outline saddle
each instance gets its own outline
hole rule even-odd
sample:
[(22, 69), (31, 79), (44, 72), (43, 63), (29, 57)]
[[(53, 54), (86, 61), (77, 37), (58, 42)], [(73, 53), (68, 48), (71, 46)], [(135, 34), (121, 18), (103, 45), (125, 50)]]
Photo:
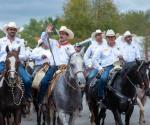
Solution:
[(53, 79), (49, 82), (51, 82), (50, 86), (48, 88), (48, 97), (50, 97), (52, 92), (54, 89), (56, 85), (56, 82), (62, 74), (66, 71), (67, 67), (67, 65), (60, 65), (62, 66), (58, 66), (58, 69), (53, 76)]
[(38, 70), (36, 74), (32, 83), (32, 88), (39, 90), (39, 88), (41, 81), (45, 75), (48, 70), (49, 66), (49, 65), (50, 64), (46, 63), (42, 65), (44, 66)]

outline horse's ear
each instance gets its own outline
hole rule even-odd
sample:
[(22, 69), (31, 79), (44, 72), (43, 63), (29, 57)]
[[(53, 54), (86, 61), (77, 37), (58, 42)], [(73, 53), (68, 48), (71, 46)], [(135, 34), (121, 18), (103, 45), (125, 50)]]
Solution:
[(140, 66), (141, 62), (139, 59), (135, 59), (135, 60), (138, 66), (139, 64)]
[(71, 55), (70, 49), (68, 48), (65, 49), (67, 55), (70, 57)]
[(146, 61), (145, 63), (146, 65), (150, 65), (150, 61)]
[(10, 51), (8, 46), (6, 46), (6, 52), (8, 53)]
[(80, 52), (81, 56), (84, 56), (85, 48), (86, 47), (82, 47), (81, 51)]

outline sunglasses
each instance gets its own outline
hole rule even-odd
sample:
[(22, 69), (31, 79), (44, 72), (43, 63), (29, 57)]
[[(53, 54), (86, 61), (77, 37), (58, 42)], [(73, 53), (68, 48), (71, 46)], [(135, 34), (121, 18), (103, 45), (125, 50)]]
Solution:
[(17, 29), (13, 28), (8, 28), (8, 30), (13, 31), (17, 31)]

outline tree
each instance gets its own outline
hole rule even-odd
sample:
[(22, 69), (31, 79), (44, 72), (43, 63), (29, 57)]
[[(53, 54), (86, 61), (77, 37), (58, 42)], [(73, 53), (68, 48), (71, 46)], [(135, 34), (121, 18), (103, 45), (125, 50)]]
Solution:
[(0, 31), (0, 38), (4, 37), (5, 35), (5, 34), (1, 29)]
[(37, 42), (40, 37), (40, 35), (46, 28), (49, 23), (51, 23), (57, 25), (58, 21), (59, 23), (58, 19), (53, 20), (53, 19), (49, 17), (49, 18), (42, 20), (37, 21), (36, 19), (31, 19), (29, 23), (29, 24), (24, 25), (24, 29), (22, 33), (21, 31), (21, 37), (25, 39), (28, 43), (28, 46), (32, 47), (32, 48), (36, 46)]
[(66, 4), (64, 6), (64, 18), (63, 16), (64, 21), (64, 25), (65, 25), (72, 29), (75, 34), (76, 39), (80, 38), (81, 39), (87, 38), (91, 33), (92, 26), (91, 9), (91, 4), (89, 0), (68, 0)]
[(92, 0), (92, 6), (93, 18), (93, 22), (95, 26), (93, 27), (98, 28), (99, 28), (103, 30), (112, 29), (116, 31), (119, 31), (120, 29), (120, 18), (119, 13), (116, 6), (113, 2), (112, 0)]

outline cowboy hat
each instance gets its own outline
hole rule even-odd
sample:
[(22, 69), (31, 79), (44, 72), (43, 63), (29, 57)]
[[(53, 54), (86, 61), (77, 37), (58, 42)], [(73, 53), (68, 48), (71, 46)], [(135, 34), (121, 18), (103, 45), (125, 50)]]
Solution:
[(9, 23), (4, 25), (3, 28), (3, 30), (6, 34), (7, 32), (8, 27), (9, 28), (13, 28), (17, 29), (17, 33), (18, 32), (20, 28), (18, 27), (17, 26), (15, 22), (9, 22)]
[(96, 30), (96, 31), (91, 34), (91, 38), (94, 39), (96, 38), (94, 37), (98, 34), (102, 34), (102, 31), (99, 29)]
[(61, 26), (59, 32), (60, 34), (60, 32), (64, 32), (68, 34), (68, 39), (73, 39), (74, 37), (74, 33), (69, 29), (65, 26)]
[(106, 36), (106, 37), (111, 36), (116, 36), (115, 32), (111, 29), (109, 29), (108, 31), (107, 29)]
[(130, 31), (126, 31), (123, 35), (123, 38), (126, 38), (128, 36), (133, 36), (133, 33), (132, 35)]

